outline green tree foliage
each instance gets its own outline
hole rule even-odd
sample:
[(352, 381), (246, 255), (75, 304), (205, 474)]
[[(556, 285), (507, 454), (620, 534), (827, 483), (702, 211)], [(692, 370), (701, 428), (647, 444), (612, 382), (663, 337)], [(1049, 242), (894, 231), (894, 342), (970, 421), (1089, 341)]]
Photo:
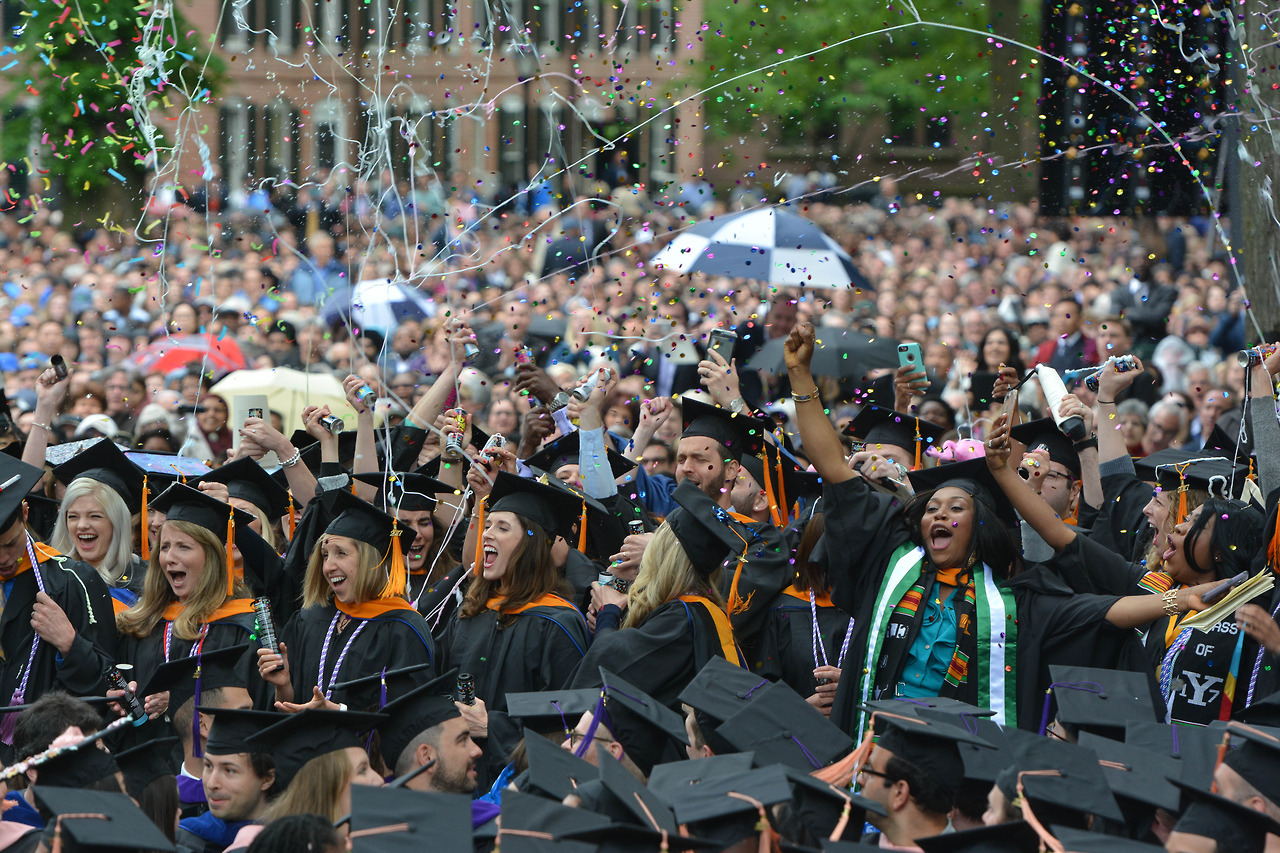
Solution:
[[(911, 6), (877, 0), (761, 0), (707, 0), (705, 43), (708, 122), (713, 129), (728, 132), (774, 132), (785, 138), (827, 138), (842, 124), (883, 116), (890, 108), (896, 116), (950, 117), (978, 114), (990, 104), (990, 57), (993, 46), (986, 35), (992, 13), (984, 0), (915, 0)], [(921, 20), (964, 27), (977, 33), (925, 26), (904, 26), (917, 19), (913, 7)], [(813, 55), (780, 64), (774, 63), (816, 51)], [(840, 44), (852, 36), (864, 37)]]
[(14, 83), (6, 104), (16, 117), (6, 122), (3, 147), (6, 162), (35, 162), (71, 198), (120, 197), (122, 189), (136, 197), (168, 144), (163, 128), (190, 103), (206, 101), (222, 66), (210, 57), (173, 2), (136, 3), (131, 0), (27, 0), (14, 34), (18, 38), (2, 64), (18, 63), (8, 71)]

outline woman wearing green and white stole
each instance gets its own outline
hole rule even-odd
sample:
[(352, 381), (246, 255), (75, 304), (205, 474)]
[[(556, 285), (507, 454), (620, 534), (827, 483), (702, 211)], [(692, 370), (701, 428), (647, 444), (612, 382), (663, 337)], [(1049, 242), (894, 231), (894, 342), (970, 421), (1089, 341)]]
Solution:
[[(809, 365), (815, 346), (813, 326), (807, 324), (792, 331), (784, 347), (803, 445), (822, 480), (826, 533), (819, 549), (827, 567), (834, 604), (854, 616), (854, 633), (831, 719), (849, 733), (860, 737), (869, 715), (858, 708), (869, 700), (944, 696), (993, 710), (998, 723), (1038, 729), (1050, 663), (1111, 666), (1133, 634), (1126, 630), (1158, 600), (1135, 602), (1113, 596), (1074, 595), (1061, 581), (1039, 568), (1022, 573), (1012, 511), (985, 463), (978, 459), (910, 474), (916, 496), (906, 503), (874, 490), (845, 461), (840, 441), (818, 397)], [(1007, 431), (991, 439), (1008, 444)], [(1196, 589), (1179, 606), (1189, 608)]]

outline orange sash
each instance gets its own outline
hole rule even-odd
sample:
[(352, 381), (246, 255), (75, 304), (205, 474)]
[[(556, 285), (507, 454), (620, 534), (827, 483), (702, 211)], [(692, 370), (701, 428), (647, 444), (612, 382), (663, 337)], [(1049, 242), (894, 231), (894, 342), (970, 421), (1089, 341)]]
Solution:
[(519, 614), (535, 607), (566, 607), (577, 610), (572, 603), (553, 593), (547, 593), (529, 603), (513, 608), (506, 608), (502, 606), (506, 598), (502, 596), (494, 596), (486, 601), (486, 608), (505, 614)]
[[(810, 600), (808, 591), (798, 589), (793, 583), (792, 585), (783, 590), (783, 594), (796, 598), (806, 603)], [(814, 592), (814, 604), (819, 607), (835, 607), (828, 593), (824, 592), (820, 593)]]
[[(233, 599), (227, 601), (203, 620), (205, 624), (236, 615), (253, 613), (253, 602), (249, 599)], [(172, 602), (165, 610), (162, 615), (163, 619), (170, 622), (175, 621), (185, 609), (185, 605), (179, 602)]]
[(335, 600), (335, 607), (341, 612), (350, 617), (366, 620), (382, 616), (395, 611), (414, 610), (413, 606), (405, 599), (400, 597), (389, 597), (387, 598), (379, 598), (356, 605), (345, 604)]
[(679, 600), (689, 603), (699, 603), (706, 609), (711, 616), (716, 628), (723, 655), (731, 663), (740, 665), (740, 656), (734, 639), (731, 625), (727, 613), (721, 608), (705, 597), (691, 594), (679, 595)]

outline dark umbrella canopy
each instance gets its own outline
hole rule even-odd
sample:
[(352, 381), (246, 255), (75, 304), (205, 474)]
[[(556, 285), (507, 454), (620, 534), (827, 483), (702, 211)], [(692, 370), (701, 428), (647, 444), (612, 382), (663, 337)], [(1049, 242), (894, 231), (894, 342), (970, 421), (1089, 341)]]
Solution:
[[(891, 338), (871, 337), (857, 330), (830, 328), (819, 328), (817, 332), (816, 348), (810, 367), (815, 375), (861, 382), (870, 370), (898, 367), (897, 352), (898, 341)], [(785, 372), (784, 337), (768, 341), (747, 364), (747, 369), (777, 374)]]

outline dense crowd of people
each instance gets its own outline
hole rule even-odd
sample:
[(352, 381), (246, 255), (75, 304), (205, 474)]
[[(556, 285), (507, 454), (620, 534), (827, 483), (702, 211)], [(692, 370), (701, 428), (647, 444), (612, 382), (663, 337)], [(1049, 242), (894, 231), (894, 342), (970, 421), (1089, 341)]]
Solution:
[[(0, 370), (0, 762), (6, 766), (0, 849), (332, 851), (442, 845), (450, 849), (677, 850), (1280, 851), (1280, 595), (1271, 585), (1280, 555), (1280, 424), (1274, 399), (1280, 356), (1253, 322), (1211, 220), (1042, 220), (1029, 205), (902, 197), (888, 179), (871, 202), (841, 205), (830, 192), (794, 205), (846, 249), (870, 286), (790, 288), (739, 278), (678, 275), (653, 261), (671, 233), (761, 199), (745, 190), (722, 202), (696, 184), (655, 200), (623, 186), (561, 208), (550, 184), (498, 204), (460, 176), (415, 187), (323, 184), (289, 199), (194, 200), (167, 210), (164, 236), (60, 231), (52, 214), (0, 218)], [(379, 328), (361, 323), (360, 281), (405, 280), (427, 297)], [(281, 390), (247, 411), (226, 380), (245, 370), (270, 371)], [(282, 403), (287, 374), (340, 384), (339, 396), (295, 409)]]

